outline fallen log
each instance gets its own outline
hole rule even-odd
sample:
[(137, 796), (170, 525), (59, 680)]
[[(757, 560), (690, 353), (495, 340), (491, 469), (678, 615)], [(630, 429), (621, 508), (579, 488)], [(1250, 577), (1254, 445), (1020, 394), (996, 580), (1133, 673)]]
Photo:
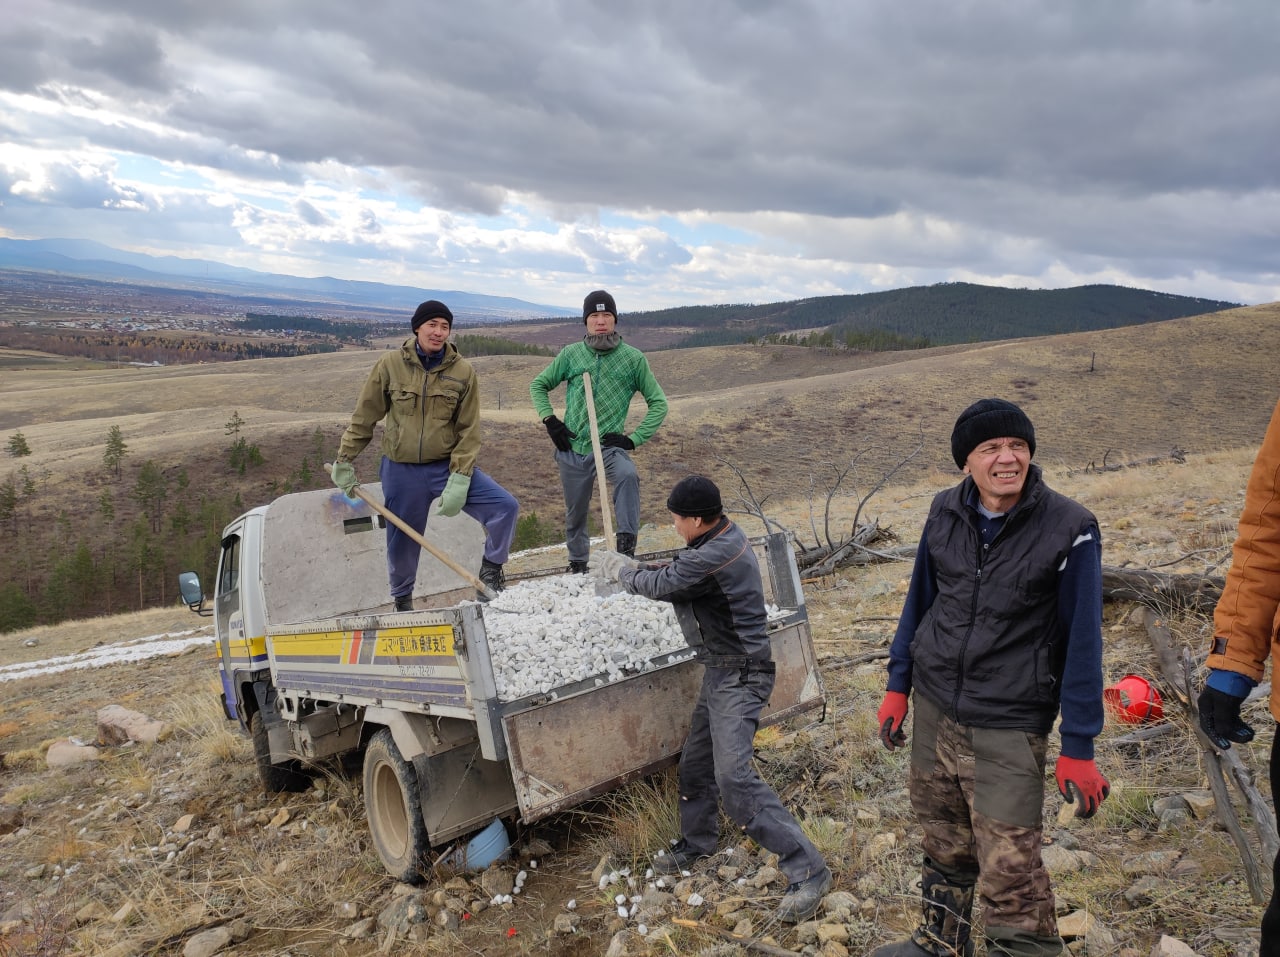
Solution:
[[(1213, 610), (1224, 586), (1224, 577), (1190, 573), (1168, 573), (1151, 570), (1104, 565), (1101, 569), (1104, 599), (1139, 602), (1159, 610), (1165, 610), (1176, 607), (1208, 612)], [(891, 545), (878, 549), (869, 547), (875, 540), (876, 526), (865, 526), (858, 531), (860, 535), (834, 549), (816, 548), (799, 551), (796, 556), (799, 569), (808, 577), (820, 577), (840, 568), (894, 561), (913, 562), (918, 543)]]
[(1134, 601), (1162, 610), (1178, 607), (1208, 612), (1213, 611), (1224, 586), (1224, 578), (1191, 574), (1165, 573), (1141, 569), (1122, 568), (1104, 565), (1102, 571), (1103, 594), (1105, 599)]

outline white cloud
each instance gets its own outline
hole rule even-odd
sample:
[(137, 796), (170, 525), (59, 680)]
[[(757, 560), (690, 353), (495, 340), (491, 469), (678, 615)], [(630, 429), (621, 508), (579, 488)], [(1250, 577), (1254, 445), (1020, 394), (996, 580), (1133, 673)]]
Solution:
[(1257, 301), (1279, 299), (1280, 128), (1273, 120), (1280, 75), (1272, 49), (1280, 8), (1268, 0), (1066, 5), (1037, 0), (956, 6), (936, 0), (896, 7), (862, 0), (714, 0), (690, 6), (660, 0), (617, 6), (590, 0), (383, 7), (377, 12), (335, 0), (184, 6), (135, 0), (90, 8), (72, 0), (31, 0), (0, 28), (0, 229), (25, 238), (63, 236), (275, 269), (575, 302), (584, 286), (612, 282), (635, 307), (847, 292), (953, 279), (1045, 287), (1088, 276), (1196, 295)]

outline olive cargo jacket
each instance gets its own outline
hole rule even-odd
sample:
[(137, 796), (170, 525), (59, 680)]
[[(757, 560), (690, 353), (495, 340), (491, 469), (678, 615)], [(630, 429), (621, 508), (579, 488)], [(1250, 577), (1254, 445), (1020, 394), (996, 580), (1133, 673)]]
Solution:
[(370, 443), (375, 424), (385, 418), (381, 452), (394, 462), (415, 464), (450, 459), (450, 472), (472, 475), (480, 445), (479, 400), (477, 373), (451, 342), (446, 343), (443, 361), (427, 373), (416, 352), (416, 339), (409, 337), (398, 350), (387, 351), (378, 361), (364, 384), (350, 422), (341, 439), (338, 459), (350, 462)]
[(1280, 681), (1276, 681), (1276, 667), (1280, 662), (1280, 651), (1275, 640), (1280, 629), (1280, 406), (1278, 402), (1250, 474), (1231, 565), (1222, 594), (1215, 609), (1212, 645), (1206, 664), (1211, 669), (1243, 675), (1252, 686), (1262, 679), (1268, 656), (1272, 661), (1272, 688), (1270, 705), (1273, 716), (1280, 722)]

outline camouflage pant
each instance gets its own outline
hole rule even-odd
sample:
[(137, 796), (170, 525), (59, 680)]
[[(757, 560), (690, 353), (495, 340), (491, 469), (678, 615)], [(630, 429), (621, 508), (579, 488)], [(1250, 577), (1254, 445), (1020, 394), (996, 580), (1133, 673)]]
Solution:
[(1042, 822), (1047, 736), (1013, 730), (985, 729), (960, 725), (941, 713), (939, 708), (918, 694), (914, 696), (914, 714), (909, 785), (912, 805), (924, 833), (923, 850), (940, 872), (955, 884), (977, 883), (984, 924), (988, 928), (1003, 928), (1044, 938), (1057, 937), (1054, 896), (1041, 858)]

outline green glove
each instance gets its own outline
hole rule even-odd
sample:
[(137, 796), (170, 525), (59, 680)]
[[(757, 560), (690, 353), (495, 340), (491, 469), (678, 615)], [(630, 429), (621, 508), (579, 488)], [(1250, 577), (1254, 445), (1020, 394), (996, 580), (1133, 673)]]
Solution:
[(440, 497), (440, 506), (438, 512), (441, 516), (448, 517), (456, 516), (465, 505), (472, 477), (456, 472), (452, 472)]
[(331, 464), (329, 468), (330, 475), (334, 485), (343, 491), (348, 497), (352, 496), (354, 490), (359, 483), (356, 474), (353, 463), (346, 461), (338, 461)]

